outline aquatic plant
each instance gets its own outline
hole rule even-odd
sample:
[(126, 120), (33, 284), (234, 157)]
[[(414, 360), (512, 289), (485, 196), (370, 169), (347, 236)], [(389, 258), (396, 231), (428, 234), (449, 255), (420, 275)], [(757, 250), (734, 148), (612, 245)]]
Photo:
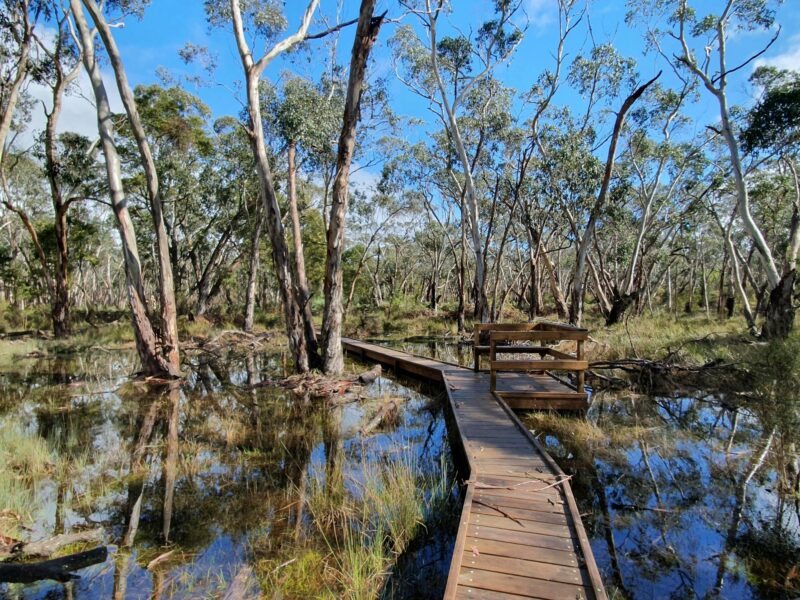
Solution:
[(4, 423), (0, 428), (0, 510), (0, 533), (14, 537), (19, 534), (21, 526), (32, 518), (36, 486), (41, 476), (53, 468), (52, 454), (46, 442), (37, 435), (27, 433), (16, 423)]

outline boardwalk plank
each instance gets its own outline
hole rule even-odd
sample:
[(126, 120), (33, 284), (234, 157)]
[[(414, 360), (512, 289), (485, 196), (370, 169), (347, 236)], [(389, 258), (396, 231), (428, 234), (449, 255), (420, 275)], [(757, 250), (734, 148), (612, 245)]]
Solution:
[(473, 497), (473, 502), (472, 513), (491, 516), (504, 514), (523, 521), (535, 521), (546, 523), (560, 524), (566, 526), (568, 522), (565, 514), (510, 507), (506, 507), (487, 501), (477, 499)]
[(545, 535), (528, 531), (516, 531), (469, 524), (467, 527), (467, 537), (476, 537), (489, 540), (498, 541), (503, 541), (516, 544), (551, 549), (575, 554), (576, 550), (576, 545), (572, 539), (562, 537)]
[(499, 556), (514, 557), (531, 561), (548, 563), (563, 566), (578, 568), (580, 563), (574, 553), (539, 547), (523, 545), (502, 541), (470, 537), (465, 537), (465, 551), (473, 552), (475, 550), (481, 554), (488, 554)]
[(585, 586), (548, 581), (503, 573), (466, 568), (462, 570), (459, 576), (459, 584), (482, 589), (522, 595), (550, 600), (570, 600), (585, 599), (591, 597)]
[(462, 564), (468, 568), (518, 575), (522, 573), (536, 573), (536, 578), (579, 586), (586, 586), (586, 575), (579, 567), (570, 567), (537, 561), (532, 561), (505, 555), (496, 555), (484, 552), (477, 554), (467, 549), (462, 557)]
[(545, 523), (514, 518), (514, 519), (498, 514), (480, 514), (472, 511), (468, 522), (477, 529), (488, 527), (499, 529), (506, 529), (510, 531), (518, 531), (565, 538), (572, 539), (572, 533), (569, 527), (565, 524), (559, 524)]
[(528, 600), (533, 596), (523, 596), (515, 594), (510, 594), (499, 592), (491, 591), (459, 585), (457, 589), (455, 598), (458, 600)]

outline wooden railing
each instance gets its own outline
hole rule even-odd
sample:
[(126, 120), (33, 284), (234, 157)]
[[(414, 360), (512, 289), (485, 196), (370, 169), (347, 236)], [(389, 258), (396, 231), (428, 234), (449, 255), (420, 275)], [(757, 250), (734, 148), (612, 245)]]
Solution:
[[(476, 324), (474, 334), (474, 370), (480, 370), (480, 355), (489, 354), (490, 391), (496, 391), (497, 372), (535, 372), (566, 371), (575, 373), (575, 391), (580, 394), (584, 393), (585, 374), (588, 364), (584, 354), (584, 343), (588, 338), (588, 330), (570, 325), (545, 321), (540, 321), (535, 323), (515, 324), (502, 324), (492, 323)], [(497, 358), (497, 354), (538, 354), (540, 360)], [(563, 341), (575, 342), (574, 354), (553, 348), (549, 345)], [(529, 342), (522, 345), (518, 342)], [(488, 335), (488, 345), (485, 342)]]

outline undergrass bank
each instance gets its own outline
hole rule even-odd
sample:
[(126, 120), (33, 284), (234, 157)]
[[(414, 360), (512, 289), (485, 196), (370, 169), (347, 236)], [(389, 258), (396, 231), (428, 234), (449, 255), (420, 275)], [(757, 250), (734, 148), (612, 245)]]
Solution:
[[(661, 312), (628, 318), (621, 323), (607, 328), (599, 316), (588, 314), (584, 324), (592, 333), (586, 351), (591, 361), (610, 361), (633, 358), (667, 362), (694, 368), (712, 362), (738, 362), (747, 348), (762, 343), (749, 335), (743, 317), (724, 319), (702, 313), (686, 314), (672, 314)], [(345, 320), (343, 333), (357, 338), (384, 337), (401, 339), (417, 336), (440, 337), (450, 339), (469, 339), (473, 320), (466, 321), (467, 331), (459, 335), (455, 313), (450, 306), (437, 311), (413, 304), (396, 303), (383, 308), (364, 311), (352, 310)], [(124, 317), (108, 323), (90, 325), (75, 321), (75, 334), (62, 341), (36, 335), (0, 339), (0, 358), (39, 353), (52, 354), (75, 352), (96, 347), (108, 348), (131, 347), (134, 342), (131, 326)], [(222, 331), (239, 329), (235, 323), (180, 317), (178, 330), (184, 344), (213, 338)], [(270, 331), (282, 335), (283, 327), (277, 315), (263, 314), (257, 327), (259, 332)], [(513, 309), (506, 312), (503, 322), (527, 322), (527, 315)], [(544, 319), (557, 320), (556, 315), (543, 315)], [(275, 339), (276, 346), (283, 340)]]

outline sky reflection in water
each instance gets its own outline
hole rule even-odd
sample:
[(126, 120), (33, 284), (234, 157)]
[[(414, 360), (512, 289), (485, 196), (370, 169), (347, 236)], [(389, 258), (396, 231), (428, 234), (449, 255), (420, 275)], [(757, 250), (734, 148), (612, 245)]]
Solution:
[[(184, 388), (156, 393), (129, 380), (136, 363), (132, 353), (95, 351), (65, 359), (20, 360), (0, 371), (0, 427), (21, 427), (24, 436), (45, 439), (59, 467), (31, 491), (30, 511), (34, 523), (29, 539), (38, 539), (75, 528), (103, 527), (111, 544), (107, 563), (83, 570), (72, 591), (75, 598), (215, 597), (224, 592), (241, 568), (257, 559), (279, 563), (297, 556), (304, 548), (321, 543), (302, 498), (311, 484), (324, 486), (334, 473), (343, 486), (354, 486), (367, 464), (400, 454), (416, 463), (420, 471), (433, 472), (450, 462), (442, 406), (429, 389), (381, 378), (366, 390), (372, 399), (387, 395), (403, 398), (398, 423), (362, 438), (358, 431), (376, 408), (374, 400), (328, 409), (319, 401), (298, 401), (291, 393), (270, 387), (250, 388), (264, 378), (281, 376), (284, 362), (279, 354), (217, 359), (207, 356), (189, 358), (191, 374)], [(400, 570), (425, 577), (415, 584), (413, 575), (403, 582), (406, 597), (415, 597), (415, 585), (424, 583), (424, 595), (441, 590), (452, 550), (452, 533), (446, 530), (434, 540), (414, 540)], [(65, 598), (61, 584), (43, 582), (26, 586), (0, 584), (0, 597), (29, 598)], [(147, 565), (167, 551), (173, 551), (156, 565)], [(131, 550), (121, 548), (132, 538)]]

